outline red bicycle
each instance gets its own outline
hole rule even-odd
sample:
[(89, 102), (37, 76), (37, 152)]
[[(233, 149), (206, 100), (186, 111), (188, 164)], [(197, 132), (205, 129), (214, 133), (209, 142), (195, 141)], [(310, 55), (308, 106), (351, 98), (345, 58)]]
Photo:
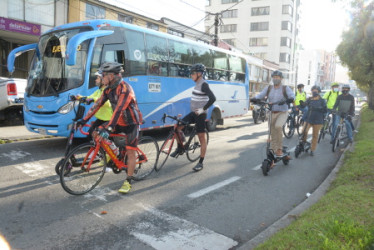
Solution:
[[(126, 135), (122, 134), (110, 134), (110, 138), (114, 140), (119, 148), (119, 155), (117, 156), (110, 147), (111, 141), (107, 140), (95, 135), (98, 133), (94, 130), (93, 135), (95, 141), (79, 145), (69, 152), (65, 159), (60, 172), (60, 181), (64, 190), (70, 194), (75, 195), (82, 195), (94, 189), (101, 181), (106, 171), (104, 170), (108, 167), (111, 168), (115, 174), (119, 174), (123, 170), (127, 171), (127, 156), (125, 144), (125, 139)], [(144, 136), (139, 141), (136, 151), (136, 165), (134, 173), (134, 180), (142, 180), (151, 174), (154, 170), (157, 164), (159, 152), (159, 148), (156, 140), (148, 136)], [(106, 153), (110, 156), (111, 161), (107, 162)]]

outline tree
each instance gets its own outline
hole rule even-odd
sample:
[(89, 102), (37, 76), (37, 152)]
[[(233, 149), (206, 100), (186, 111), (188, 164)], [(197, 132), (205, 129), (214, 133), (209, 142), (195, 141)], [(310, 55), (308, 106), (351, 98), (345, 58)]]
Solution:
[(374, 4), (372, 1), (369, 5), (365, 6), (365, 0), (356, 0), (352, 2), (353, 11), (351, 12), (353, 18), (350, 25), (349, 30), (345, 31), (342, 36), (342, 41), (338, 46), (336, 51), (343, 65), (348, 67), (350, 78), (356, 81), (358, 87), (368, 94), (368, 102), (369, 108), (374, 110), (374, 11)]

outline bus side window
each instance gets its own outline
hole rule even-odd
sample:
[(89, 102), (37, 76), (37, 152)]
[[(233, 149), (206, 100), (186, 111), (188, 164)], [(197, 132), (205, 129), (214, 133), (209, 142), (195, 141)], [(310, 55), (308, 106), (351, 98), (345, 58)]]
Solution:
[(125, 70), (125, 76), (134, 75), (145, 75), (147, 66), (146, 65), (145, 48), (144, 37), (144, 33), (136, 31), (129, 30), (125, 30), (126, 47)]
[(147, 59), (148, 61), (147, 74), (152, 75), (168, 76), (167, 75), (167, 65), (168, 59), (167, 40), (164, 38), (146, 34), (146, 39)]

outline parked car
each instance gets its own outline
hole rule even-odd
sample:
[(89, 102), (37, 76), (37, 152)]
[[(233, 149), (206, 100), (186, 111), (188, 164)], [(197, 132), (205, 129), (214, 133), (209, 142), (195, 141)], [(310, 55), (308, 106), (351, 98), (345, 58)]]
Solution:
[(27, 82), (27, 79), (15, 78), (4, 78), (0, 77), (0, 123), (7, 125), (18, 125), (23, 124), (23, 108), (24, 94)]

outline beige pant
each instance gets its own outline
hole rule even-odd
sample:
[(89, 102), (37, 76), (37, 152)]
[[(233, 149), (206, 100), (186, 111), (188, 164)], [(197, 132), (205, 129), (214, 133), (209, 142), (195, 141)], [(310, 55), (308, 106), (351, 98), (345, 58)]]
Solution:
[(315, 125), (307, 123), (304, 133), (303, 141), (305, 142), (307, 138), (308, 133), (310, 128), (312, 127), (313, 129), (312, 137), (311, 150), (312, 151), (314, 152), (317, 146), (319, 134), (320, 130), (322, 126), (322, 124), (315, 124)]
[(281, 112), (277, 113), (272, 113), (271, 132), (271, 147), (276, 154), (277, 150), (282, 150), (283, 148), (283, 125), (284, 125), (286, 121), (288, 116), (288, 112)]

